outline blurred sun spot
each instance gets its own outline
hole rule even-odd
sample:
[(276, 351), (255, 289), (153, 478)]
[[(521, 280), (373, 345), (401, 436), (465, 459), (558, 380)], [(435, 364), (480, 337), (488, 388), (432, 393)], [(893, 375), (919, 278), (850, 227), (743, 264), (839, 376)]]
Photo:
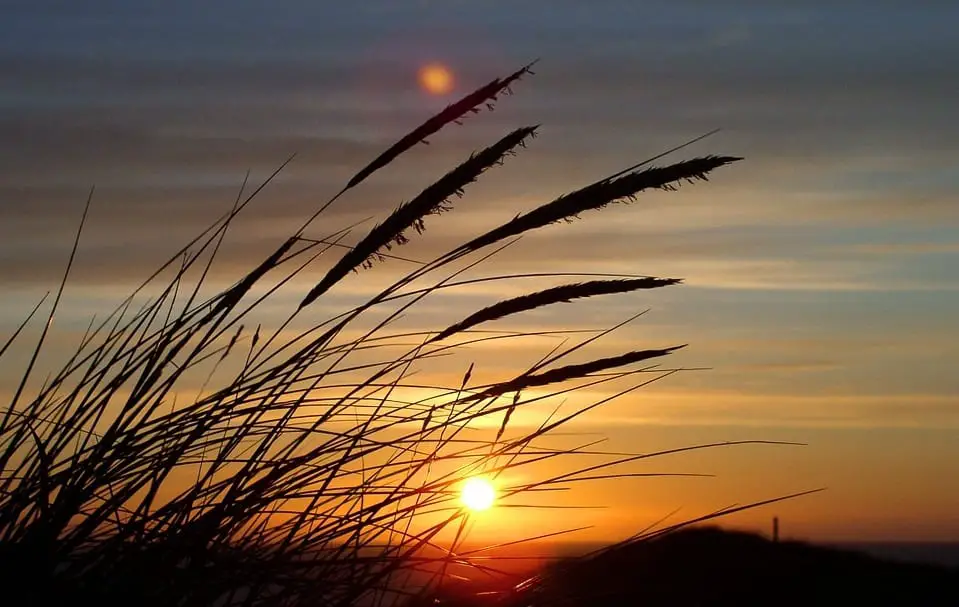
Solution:
[(433, 63), (421, 67), (418, 73), (418, 78), (423, 89), (432, 94), (437, 95), (442, 95), (448, 93), (452, 90), (454, 81), (453, 75), (449, 69), (445, 66), (437, 63)]
[(493, 505), (496, 496), (494, 487), (491, 482), (485, 479), (477, 477), (473, 477), (464, 482), (461, 492), (461, 501), (469, 510), (476, 511), (481, 511), (489, 509)]

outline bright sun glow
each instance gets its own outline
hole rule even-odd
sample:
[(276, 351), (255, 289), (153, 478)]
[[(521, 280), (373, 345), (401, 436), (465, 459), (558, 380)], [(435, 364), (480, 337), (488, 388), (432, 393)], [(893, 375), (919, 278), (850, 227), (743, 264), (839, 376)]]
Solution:
[(461, 495), (461, 502), (469, 509), (475, 511), (482, 511), (491, 507), (496, 499), (495, 490), (491, 482), (482, 478), (475, 477), (467, 480), (463, 485)]
[(452, 91), (454, 79), (453, 75), (449, 69), (443, 65), (434, 63), (424, 66), (419, 70), (418, 77), (421, 86), (428, 92), (435, 95), (442, 95)]

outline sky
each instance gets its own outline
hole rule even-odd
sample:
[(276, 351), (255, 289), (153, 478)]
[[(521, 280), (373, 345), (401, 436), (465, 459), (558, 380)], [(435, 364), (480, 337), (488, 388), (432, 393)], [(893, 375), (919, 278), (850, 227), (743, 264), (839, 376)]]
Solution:
[[(4, 0), (0, 36), (0, 330), (8, 334), (60, 276), (88, 189), (97, 190), (60, 324), (64, 342), (95, 313), (116, 302), (156, 264), (229, 207), (248, 169), (260, 181), (295, 151), (298, 155), (238, 226), (214, 279), (228, 284), (291, 231), (355, 172), (412, 127), (467, 91), (538, 58), (534, 76), (522, 79), (495, 107), (431, 138), (325, 213), (317, 236), (370, 217), (380, 218), (456, 163), (519, 125), (543, 124), (526, 151), (490, 173), (401, 253), (422, 260), (513, 215), (713, 129), (722, 131), (662, 162), (711, 153), (745, 157), (703, 183), (639, 199), (526, 237), (486, 270), (622, 272), (684, 278), (680, 287), (555, 307), (502, 326), (576, 329), (608, 326), (648, 307), (649, 313), (602, 344), (597, 353), (689, 343), (669, 364), (710, 369), (674, 375), (579, 421), (579, 430), (606, 437), (610, 449), (644, 451), (704, 442), (746, 439), (792, 440), (806, 445), (727, 448), (662, 460), (669, 470), (717, 475), (713, 477), (598, 483), (576, 497), (603, 509), (576, 511), (555, 523), (592, 523), (587, 539), (627, 536), (678, 507), (682, 516), (824, 486), (827, 491), (731, 518), (729, 524), (762, 529), (778, 514), (784, 535), (816, 540), (959, 540), (959, 461), (959, 321), (959, 122), (959, 40), (953, 35), (959, 9), (955, 2), (805, 1), (434, 1), (374, 0), (350, 3), (248, 0), (193, 2)], [(449, 95), (429, 95), (417, 83), (417, 70), (430, 62), (444, 63), (455, 76)], [(511, 368), (538, 358), (533, 351), (475, 353), (479, 369)], [(451, 309), (471, 310), (516, 292), (497, 286), (459, 294)], [(354, 276), (331, 294), (330, 307), (367, 292), (381, 268)], [(451, 307), (425, 305), (408, 320), (428, 324)], [(294, 291), (275, 305), (294, 305), (303, 293)], [(486, 533), (506, 525), (490, 514)], [(10, 370), (0, 370), (0, 385), (10, 385)]]

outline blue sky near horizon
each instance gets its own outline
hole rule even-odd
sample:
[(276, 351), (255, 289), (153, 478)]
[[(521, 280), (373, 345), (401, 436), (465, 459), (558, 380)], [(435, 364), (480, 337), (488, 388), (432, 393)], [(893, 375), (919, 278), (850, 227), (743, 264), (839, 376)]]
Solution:
[[(789, 508), (811, 538), (958, 537), (959, 488), (945, 486), (942, 475), (959, 475), (959, 422), (959, 319), (959, 86), (958, 4), (897, 2), (755, 1), (377, 1), (348, 3), (261, 0), (193, 2), (7, 0), (0, 25), (0, 284), (5, 292), (0, 327), (4, 335), (57, 279), (88, 187), (98, 187), (67, 310), (90, 312), (109, 301), (228, 206), (247, 169), (261, 179), (294, 151), (299, 156), (241, 224), (225, 259), (223, 281), (258, 257), (379, 151), (452, 99), (537, 57), (541, 63), (495, 109), (441, 133), (329, 211), (329, 226), (383, 215), (464, 156), (522, 124), (543, 123), (541, 134), (524, 152), (471, 188), (454, 212), (428, 220), (426, 235), (404, 247), (404, 254), (423, 259), (467, 235), (715, 127), (724, 130), (675, 157), (709, 153), (741, 155), (747, 160), (716, 172), (711, 181), (652, 196), (528, 237), (489, 269), (618, 271), (683, 277), (686, 285), (651, 294), (562, 306), (530, 321), (565, 326), (611, 324), (646, 306), (653, 309), (609, 348), (629, 343), (691, 343), (676, 364), (712, 368), (671, 378), (649, 389), (648, 404), (625, 403), (593, 417), (590, 427), (606, 428), (616, 446), (668, 436), (669, 443), (764, 432), (810, 443), (804, 451), (783, 457), (803, 473), (764, 488), (831, 486), (831, 491)], [(727, 482), (714, 495), (673, 485), (653, 502), (665, 509), (671, 497), (700, 504), (766, 498), (762, 481), (778, 474), (775, 456), (756, 464), (716, 455)], [(431, 97), (418, 88), (415, 71), (426, 61), (442, 61), (456, 74), (457, 88), (449, 97)], [(879, 502), (890, 508), (845, 537), (829, 512), (849, 516)], [(484, 305), (498, 293), (470, 291), (456, 301), (466, 309)], [(362, 296), (366, 283), (357, 275), (333, 297)], [(943, 462), (929, 464), (927, 434), (934, 433)], [(630, 505), (618, 504), (616, 530), (629, 525)], [(65, 330), (85, 324), (86, 316), (60, 320)], [(895, 473), (884, 470), (890, 448), (897, 454)], [(895, 497), (902, 483), (914, 493), (909, 499)], [(430, 322), (431, 308), (409, 322)], [(814, 451), (841, 456), (834, 465)], [(894, 442), (869, 441), (871, 431)]]

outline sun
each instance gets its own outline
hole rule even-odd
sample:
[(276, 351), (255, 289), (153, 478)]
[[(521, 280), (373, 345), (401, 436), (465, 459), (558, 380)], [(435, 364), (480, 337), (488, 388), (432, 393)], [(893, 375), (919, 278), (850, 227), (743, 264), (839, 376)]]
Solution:
[(487, 510), (494, 504), (496, 496), (496, 492), (493, 485), (489, 480), (478, 477), (474, 477), (464, 481), (461, 492), (461, 503), (470, 510), (477, 512)]
[(454, 79), (452, 72), (444, 65), (437, 63), (432, 63), (421, 67), (418, 73), (418, 79), (422, 87), (428, 92), (435, 95), (441, 95), (449, 93), (453, 89)]

